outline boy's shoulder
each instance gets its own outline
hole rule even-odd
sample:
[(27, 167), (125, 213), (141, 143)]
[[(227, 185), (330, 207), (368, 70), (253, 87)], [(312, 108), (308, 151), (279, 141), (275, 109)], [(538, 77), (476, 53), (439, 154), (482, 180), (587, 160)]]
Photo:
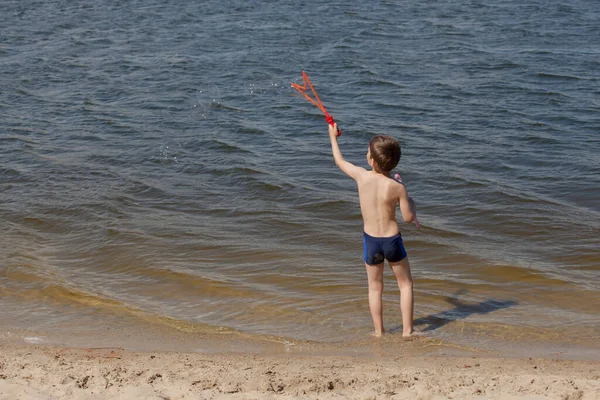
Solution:
[(394, 191), (401, 191), (405, 190), (403, 183), (402, 183), (391, 177), (380, 174), (375, 172), (371, 170), (362, 170), (360, 176), (360, 178), (363, 183), (379, 182), (384, 185), (388, 186), (390, 188)]

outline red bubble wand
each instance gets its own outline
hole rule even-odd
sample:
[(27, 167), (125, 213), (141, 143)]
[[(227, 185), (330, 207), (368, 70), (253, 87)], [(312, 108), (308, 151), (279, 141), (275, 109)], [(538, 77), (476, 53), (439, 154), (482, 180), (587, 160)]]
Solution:
[[(292, 82), (291, 85), (303, 95), (307, 100), (313, 104), (323, 112), (326, 118), (326, 120), (332, 127), (335, 122), (332, 116), (327, 112), (315, 90), (306, 73), (302, 71), (303, 84), (302, 86)], [(314, 99), (307, 93), (308, 87), (312, 92)], [(338, 128), (337, 136), (341, 136), (342, 131)]]

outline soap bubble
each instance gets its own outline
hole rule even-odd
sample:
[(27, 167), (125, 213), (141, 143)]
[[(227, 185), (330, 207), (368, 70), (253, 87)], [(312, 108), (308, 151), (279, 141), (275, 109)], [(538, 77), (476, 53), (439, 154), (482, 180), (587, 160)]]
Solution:
[(213, 110), (221, 105), (221, 93), (218, 87), (214, 84), (211, 84), (206, 87), (199, 89), (196, 93), (194, 101), (191, 107), (191, 116), (200, 119), (205, 119), (209, 118)]
[(159, 147), (159, 156), (161, 164), (166, 165), (179, 164), (183, 155), (183, 146), (177, 141), (168, 141)]
[(278, 96), (290, 89), (290, 83), (285, 83), (273, 81), (265, 82), (250, 83), (246, 84), (246, 89), (249, 94), (254, 95), (274, 95)]

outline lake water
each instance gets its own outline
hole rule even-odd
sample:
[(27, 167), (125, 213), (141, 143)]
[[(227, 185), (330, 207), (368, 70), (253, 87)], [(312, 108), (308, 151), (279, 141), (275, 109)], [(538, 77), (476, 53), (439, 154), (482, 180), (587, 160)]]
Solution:
[[(110, 332), (166, 330), (178, 335), (238, 334), (346, 346), (367, 344), (371, 325), (362, 252), (362, 224), (355, 184), (333, 165), (324, 116), (289, 87), (306, 70), (323, 101), (344, 132), (339, 144), (347, 160), (366, 167), (365, 150), (373, 134), (390, 134), (400, 141), (404, 152), (398, 168), (418, 208), (422, 229), (401, 225), (415, 280), (415, 314), (417, 329), (427, 331), (434, 342), (504, 353), (600, 357), (600, 23), (600, 3), (594, 0), (482, 1), (376, 1), (363, 3), (300, 1), (255, 2), (189, 1), (9, 1), (0, 4), (0, 276), (0, 332), (71, 344), (86, 336), (92, 346)], [(388, 269), (383, 309), (391, 343), (397, 341), (401, 322), (397, 288)]]

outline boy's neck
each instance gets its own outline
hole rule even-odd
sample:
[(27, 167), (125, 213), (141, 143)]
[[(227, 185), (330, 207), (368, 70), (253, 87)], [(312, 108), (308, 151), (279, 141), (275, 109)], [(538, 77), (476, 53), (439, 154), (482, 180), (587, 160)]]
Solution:
[(372, 170), (374, 173), (382, 175), (389, 178), (390, 176), (391, 171), (385, 172), (381, 172), (377, 170), (374, 168), (372, 168)]

